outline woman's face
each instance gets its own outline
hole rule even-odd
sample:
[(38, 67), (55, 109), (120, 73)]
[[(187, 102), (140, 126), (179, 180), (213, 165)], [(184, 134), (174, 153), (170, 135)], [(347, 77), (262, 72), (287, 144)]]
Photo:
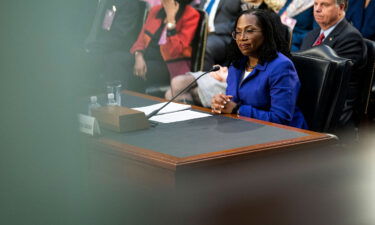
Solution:
[(261, 29), (258, 25), (257, 17), (255, 15), (249, 14), (243, 14), (238, 20), (235, 32), (234, 31), (234, 36), (236, 40), (237, 45), (242, 54), (246, 56), (257, 56), (257, 53), (259, 49), (262, 45), (264, 41), (264, 37)]

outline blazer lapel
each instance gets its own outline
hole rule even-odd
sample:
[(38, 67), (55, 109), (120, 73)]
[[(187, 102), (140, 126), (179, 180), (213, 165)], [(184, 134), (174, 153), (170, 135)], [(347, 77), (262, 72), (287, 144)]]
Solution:
[[(242, 77), (244, 70), (242, 69), (237, 69), (235, 70), (236, 74), (236, 77), (235, 75), (237, 87), (236, 88), (236, 94), (235, 99), (232, 99), (237, 102), (239, 101), (239, 93), (240, 87), (242, 83)], [(242, 65), (241, 68), (243, 68)]]
[(310, 40), (308, 40), (308, 43), (310, 43), (310, 47), (313, 45), (320, 34), (321, 29), (319, 27), (317, 28), (314, 30), (313, 29), (312, 33), (310, 37), (309, 36)]
[(242, 86), (243, 83), (248, 81), (249, 80), (253, 79), (254, 77), (258, 75), (259, 72), (260, 74), (260, 71), (265, 71), (267, 67), (268, 63), (269, 62), (265, 62), (262, 66), (261, 64), (256, 65), (256, 66), (250, 74), (244, 79), (243, 78), (245, 70), (242, 70), (239, 77), (240, 81), (239, 87)]
[(242, 82), (242, 77), (244, 70), (240, 69), (236, 69), (236, 79), (237, 87), (241, 87), (240, 86)]
[(324, 39), (323, 44), (325, 44), (331, 47), (332, 47), (333, 43), (335, 43), (335, 37), (338, 36), (347, 25), (348, 22), (347, 22), (345, 18), (335, 27), (335, 29)]
[(217, 12), (219, 12), (221, 10), (222, 6), (223, 5), (225, 0), (220, 0), (220, 1), (217, 8)]

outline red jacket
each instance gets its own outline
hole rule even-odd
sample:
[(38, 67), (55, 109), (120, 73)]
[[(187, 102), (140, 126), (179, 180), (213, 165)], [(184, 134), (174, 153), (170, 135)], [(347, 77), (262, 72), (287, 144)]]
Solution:
[[(166, 44), (160, 46), (161, 54), (165, 62), (168, 63), (168, 61), (176, 61), (176, 59), (185, 59), (190, 58), (192, 54), (192, 50), (191, 43), (195, 34), (196, 28), (197, 28), (200, 16), (198, 12), (193, 8), (191, 6), (187, 5), (183, 14), (180, 19), (176, 22), (175, 33), (167, 35), (167, 40)], [(161, 25), (164, 25), (162, 19), (155, 17), (162, 8), (161, 4), (156, 6), (152, 7), (150, 11), (146, 21), (136, 41), (133, 45), (130, 51), (133, 55), (135, 51), (141, 51), (145, 50), (148, 46), (150, 42), (152, 37)]]

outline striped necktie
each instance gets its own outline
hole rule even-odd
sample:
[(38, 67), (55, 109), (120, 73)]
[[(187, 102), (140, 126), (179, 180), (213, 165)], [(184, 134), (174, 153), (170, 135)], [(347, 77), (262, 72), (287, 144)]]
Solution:
[(318, 37), (318, 38), (313, 45), (314, 46), (320, 45), (323, 41), (325, 37), (324, 32)]

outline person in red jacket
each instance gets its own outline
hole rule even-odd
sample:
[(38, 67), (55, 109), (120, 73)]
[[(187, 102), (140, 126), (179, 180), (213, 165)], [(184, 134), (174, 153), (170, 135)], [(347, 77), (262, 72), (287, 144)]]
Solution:
[(190, 66), (192, 51), (191, 43), (195, 34), (196, 29), (198, 25), (200, 14), (188, 4), (193, 0), (162, 0), (160, 5), (155, 6), (151, 8), (145, 23), (136, 41), (133, 45), (130, 51), (135, 57), (133, 82), (135, 80), (138, 87), (129, 87), (134, 90), (141, 91), (147, 86), (155, 84), (169, 84), (171, 78), (190, 71)]

